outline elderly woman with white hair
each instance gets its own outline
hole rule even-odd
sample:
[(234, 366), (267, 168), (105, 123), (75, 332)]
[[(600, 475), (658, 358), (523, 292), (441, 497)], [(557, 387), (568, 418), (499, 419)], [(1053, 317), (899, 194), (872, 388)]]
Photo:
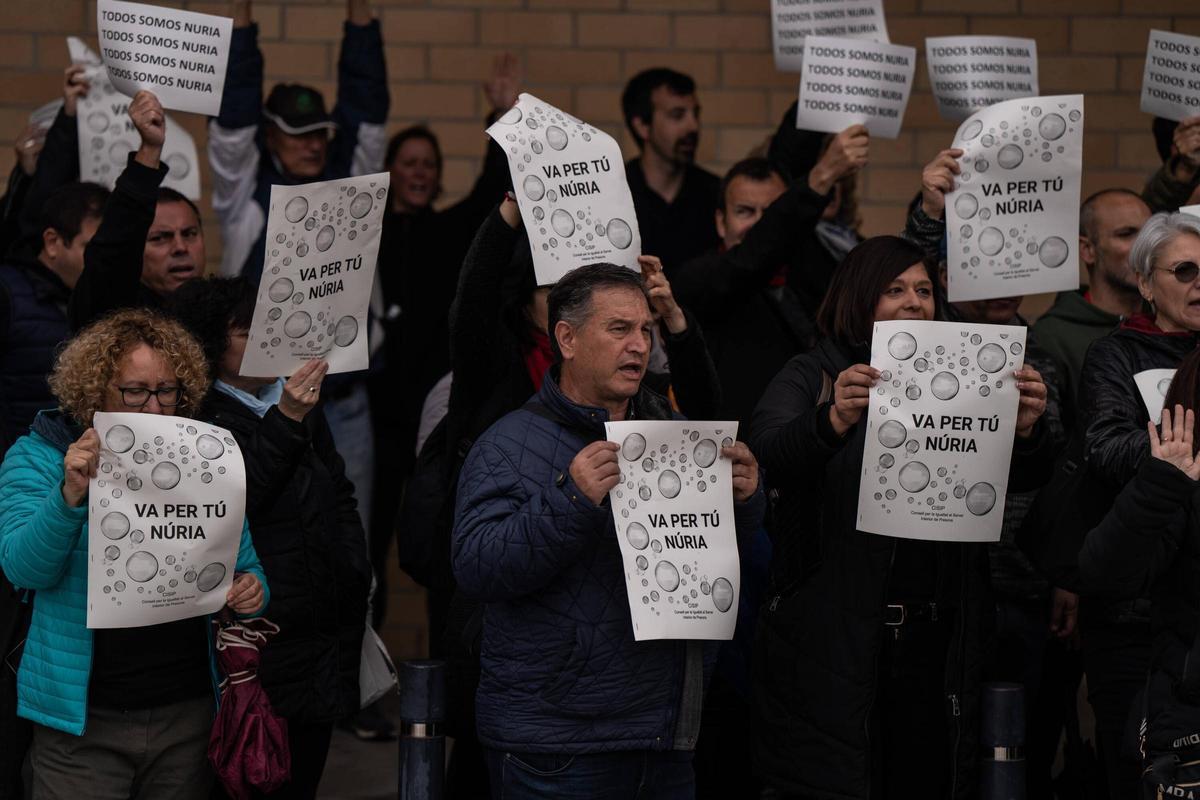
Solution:
[[(1087, 470), (1075, 496), (1062, 499), (1077, 508), (1083, 532), (1099, 522), (1116, 497), (1151, 456), (1150, 414), (1135, 382), (1135, 375), (1147, 370), (1175, 369), (1200, 344), (1200, 218), (1182, 213), (1158, 213), (1145, 223), (1131, 249), (1128, 261), (1149, 312), (1127, 317), (1113, 333), (1093, 343), (1085, 359), (1080, 390), (1081, 419), (1086, 423), (1084, 448)], [(1121, 754), (1136, 694), (1142, 688), (1154, 645), (1147, 597), (1129, 597), (1107, 581), (1086, 584), (1078, 614), (1089, 697), (1096, 719), (1098, 754), (1114, 797), (1137, 797), (1141, 765)]]

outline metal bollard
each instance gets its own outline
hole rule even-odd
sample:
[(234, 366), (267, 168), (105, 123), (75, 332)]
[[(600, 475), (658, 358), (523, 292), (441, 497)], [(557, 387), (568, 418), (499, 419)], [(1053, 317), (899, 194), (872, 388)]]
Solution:
[(982, 690), (982, 703), (980, 791), (981, 800), (1023, 800), (1026, 796), (1026, 777), (1025, 748), (1026, 722), (1024, 688), (1022, 684), (1010, 683), (985, 683)]
[(443, 800), (445, 768), (445, 737), (439, 728), (445, 722), (445, 663), (438, 660), (414, 660), (398, 663), (398, 679), (400, 687), (402, 728), (399, 743), (399, 800)]

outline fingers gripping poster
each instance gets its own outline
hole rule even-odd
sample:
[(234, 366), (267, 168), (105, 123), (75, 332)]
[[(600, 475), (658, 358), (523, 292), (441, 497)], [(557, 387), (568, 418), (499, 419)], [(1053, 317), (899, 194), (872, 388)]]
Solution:
[[(98, 56), (77, 37), (68, 37), (68, 47), (72, 62), (86, 67), (85, 76), (91, 86), (88, 93), (77, 101), (76, 113), (80, 164), (80, 180), (97, 183), (111, 190), (127, 164), (129, 154), (139, 148), (140, 136), (127, 113), (131, 98), (118, 92), (113, 86)], [(165, 118), (166, 135), (160, 159), (170, 168), (162, 184), (197, 202), (201, 197), (199, 164), (194, 138), (168, 114)]]
[(963, 149), (955, 190), (946, 196), (948, 295), (955, 302), (1070, 290), (1078, 288), (1078, 237), (1083, 131), (1083, 95), (1067, 95), (1005, 101), (974, 114), (959, 128), (951, 146)]
[(88, 628), (125, 628), (159, 624), (220, 611), (231, 586), (245, 518), (245, 471), (240, 451), (231, 435), (222, 428), (183, 418), (150, 414), (97, 412), (93, 423), (101, 442), (99, 465), (88, 491)]
[(1150, 419), (1156, 423), (1160, 420), (1166, 396), (1176, 371), (1175, 369), (1151, 369), (1134, 374), (1135, 383), (1146, 407)]
[(131, 97), (144, 88), (155, 93), (164, 107), (216, 117), (220, 110), (232, 37), (232, 18), (118, 0), (97, 0), (97, 28), (102, 56), (110, 78), (117, 90)]
[(330, 374), (367, 369), (369, 358), (367, 342), (368, 314), (380, 240), (381, 223), (390, 179), (388, 172), (336, 180), (292, 186), (273, 185), (267, 222), (264, 268), (240, 374), (259, 377), (289, 376), (307, 361), (322, 358), (328, 360)]
[(611, 136), (524, 92), (516, 105), (486, 131), (505, 150), (523, 222), (529, 237), (538, 285), (552, 285), (573, 268), (592, 263), (607, 262), (637, 270), (642, 240), (619, 146)]
[(731, 446), (736, 439), (737, 422), (634, 421), (605, 423), (608, 440), (620, 444), (621, 481), (609, 494), (624, 570), (635, 640), (670, 639), (731, 640), (738, 613), (740, 573), (734, 516), (731, 461), (720, 456), (722, 446)]
[(1019, 398), (1014, 371), (1024, 366), (1025, 327), (917, 321), (875, 322), (870, 364), (882, 373), (870, 395), (858, 507), (859, 530), (903, 538), (943, 541), (994, 542), (1000, 538)]

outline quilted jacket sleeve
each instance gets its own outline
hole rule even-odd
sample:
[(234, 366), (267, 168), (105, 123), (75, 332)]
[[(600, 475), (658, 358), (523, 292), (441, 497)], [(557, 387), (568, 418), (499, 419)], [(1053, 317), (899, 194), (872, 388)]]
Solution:
[(87, 518), (87, 505), (72, 509), (63, 499), (60, 488), (63, 476), (60, 453), (47, 443), (32, 436), (23, 436), (8, 452), (0, 469), (0, 570), (13, 585), (27, 589), (45, 589), (55, 586), (65, 573), (71, 553), (75, 548)]
[(533, 486), (518, 472), (518, 461), (538, 457), (532, 450), (511, 453), (502, 448), (494, 435), (487, 434), (471, 449), (460, 475), (452, 544), (453, 569), (460, 588), (468, 596), (484, 601), (508, 600), (528, 595), (544, 587), (576, 559), (604, 530), (611, 511), (603, 506), (593, 505), (568, 476), (560, 485), (551, 481), (543, 486)]
[(1174, 466), (1158, 459), (1149, 458), (1118, 496), (1113, 507), (1101, 523), (1087, 535), (1079, 557), (1081, 575), (1089, 592), (1119, 598), (1135, 598), (1145, 596), (1156, 579), (1166, 570), (1178, 551), (1187, 525), (1188, 498), (1195, 490), (1197, 484)]

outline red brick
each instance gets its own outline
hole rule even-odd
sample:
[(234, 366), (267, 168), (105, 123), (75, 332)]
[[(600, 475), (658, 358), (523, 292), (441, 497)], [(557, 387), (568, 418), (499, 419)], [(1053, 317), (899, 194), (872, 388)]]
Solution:
[(669, 18), (662, 14), (585, 14), (578, 15), (578, 42), (581, 46), (598, 47), (652, 47), (661, 46), (669, 40), (670, 32)]
[(477, 84), (391, 83), (392, 103), (398, 107), (402, 107), (405, 114), (421, 119), (429, 120), (446, 118), (451, 119), (473, 119), (477, 116), (476, 95), (479, 91)]
[(84, 29), (86, 24), (86, 13), (91, 12), (91, 27), (95, 25), (95, 5), (89, 7), (78, 0), (11, 0), (4, 4), (4, 29), (6, 33), (21, 32), (76, 32)]
[[(253, 5), (253, 16), (259, 27), (259, 35), (261, 40), (277, 39), (281, 37), (283, 8), (277, 5), (267, 5), (261, 2)], [(225, 0), (212, 0), (204, 2), (190, 2), (186, 4), (188, 10), (218, 16), (229, 17), (230, 4)], [(341, 25), (339, 21), (337, 30), (341, 31)], [(94, 2), (89, 2), (89, 6), (94, 6)]]
[(756, 53), (726, 52), (721, 55), (722, 71), (722, 85), (730, 87), (794, 88), (798, 86), (798, 74), (776, 70), (772, 53)]
[(667, 51), (625, 51), (624, 56), (623, 82), (644, 69), (666, 66), (689, 75), (694, 79), (700, 93), (719, 82), (718, 56), (714, 53)]
[(331, 45), (324, 43), (295, 44), (282, 42), (260, 42), (260, 48), (263, 54), (265, 72), (266, 76), (284, 80), (332, 76), (331, 65), (332, 60)]
[(450, 43), (468, 43), (476, 41), (476, 14), (472, 11), (445, 10), (387, 9), (382, 18), (384, 41), (391, 43), (435, 44)]
[(921, 188), (921, 169), (915, 165), (907, 168), (877, 167), (869, 167), (865, 173), (866, 191), (863, 195), (875, 202), (887, 200), (906, 204)]
[[(28, 67), (34, 65), (35, 37), (26, 34), (12, 33), (0, 34), (0, 67)], [(57, 65), (65, 68), (69, 58), (64, 37), (52, 35), (37, 37), (39, 57), (41, 63), (41, 51), (54, 50), (58, 52)], [(40, 64), (49, 67), (55, 64)]]
[(994, 15), (1015, 14), (1018, 10), (1018, 0), (922, 0), (921, 12), (941, 12), (964, 13), (987, 15)]
[(910, 166), (921, 163), (916, 153), (916, 144), (918, 133), (902, 131), (896, 139), (885, 139), (881, 137), (873, 137), (870, 142), (869, 161), (870, 166)]
[(594, 88), (577, 88), (574, 93), (575, 105), (574, 115), (593, 124), (601, 122), (614, 122), (623, 123), (620, 99), (621, 89), (616, 87)]
[(967, 31), (967, 18), (960, 16), (939, 16), (922, 15), (913, 17), (887, 18), (887, 24), (889, 37), (892, 43), (913, 46), (922, 55), (925, 48), (924, 41), (926, 37), (961, 35)]
[(567, 13), (535, 12), (501, 12), (482, 12), (482, 42), (486, 44), (524, 44), (545, 46), (568, 45), (572, 44), (573, 16)]
[(1113, 169), (1116, 165), (1118, 134), (1108, 132), (1098, 131), (1089, 124), (1083, 140), (1083, 158), (1082, 162), (1084, 173), (1099, 169)]
[(434, 47), (429, 50), (430, 74), (434, 80), (454, 80), (484, 82), (490, 75), (495, 57), (505, 52), (503, 48), (451, 47)]
[(1133, 94), (1123, 95), (1089, 95), (1085, 97), (1085, 124), (1089, 132), (1096, 129), (1103, 130), (1144, 131), (1149, 136), (1150, 118), (1140, 111), (1140, 96)]
[(340, 41), (346, 16), (344, 9), (340, 7), (322, 6), (303, 6), (296, 5), (285, 8), (283, 38), (288, 41)]
[(1118, 53), (1138, 54), (1146, 51), (1150, 28), (1169, 29), (1170, 21), (1165, 18), (1125, 18), (1077, 18), (1073, 20), (1071, 48), (1074, 52), (1111, 54)]
[(1144, 55), (1133, 55), (1120, 57), (1118, 89), (1123, 92), (1134, 92), (1140, 94), (1144, 77), (1145, 59)]
[(1112, 57), (1051, 56), (1042, 57), (1039, 53), (1039, 86), (1042, 94), (1058, 94), (1111, 91), (1117, 88), (1117, 59)]
[(1144, 186), (1145, 181), (1149, 176), (1140, 170), (1100, 170), (1092, 171), (1083, 170), (1081, 196), (1086, 197), (1102, 189), (1115, 188), (1126, 188), (1140, 192)]
[(1021, 14), (1027, 16), (1037, 16), (1092, 15), (1118, 12), (1120, 0), (1021, 0)]
[(618, 52), (611, 50), (590, 50), (573, 49), (569, 50), (530, 50), (525, 53), (525, 74), (530, 80), (553, 84), (585, 85), (590, 84), (614, 84), (620, 81), (620, 58)]
[(731, 90), (707, 90), (699, 97), (702, 108), (702, 120), (709, 125), (731, 124), (736, 125), (770, 125), (770, 118), (766, 92), (759, 90)]
[(428, 77), (425, 48), (408, 46), (386, 45), (386, 59), (389, 80), (421, 80)]
[(441, 148), (446, 157), (482, 157), (489, 140), (485, 131), (484, 119), (476, 121), (453, 122), (449, 121), (440, 121), (432, 127), (438, 137)]
[(623, 0), (528, 0), (529, 8), (533, 10), (553, 10), (576, 9), (599, 10), (616, 10), (621, 8)]
[[(0, 85), (4, 86), (3, 103), (24, 107), (27, 112), (61, 95), (62, 79), (62, 70), (30, 72), (24, 70), (0, 69)], [(11, 149), (6, 146), (0, 149)]]
[(1146, 171), (1147, 176), (1160, 167), (1162, 162), (1157, 152), (1154, 139), (1148, 130), (1140, 133), (1130, 133), (1120, 134), (1117, 138), (1117, 163), (1126, 168), (1133, 167), (1140, 167)]
[(675, 18), (674, 41), (676, 47), (683, 49), (722, 49), (749, 50), (764, 49), (770, 47), (770, 25), (766, 15), (726, 15), (680, 15)]
[(716, 138), (717, 142), (716, 152), (719, 159), (723, 162), (733, 163), (747, 157), (753, 152), (762, 150), (765, 155), (766, 144), (774, 132), (773, 128), (763, 126), (743, 128), (726, 127), (719, 129), (715, 137), (711, 135), (704, 137), (708, 139)]
[(647, 10), (658, 10), (688, 12), (709, 11), (719, 11), (719, 0), (626, 0), (626, 7), (630, 10), (636, 11)]

